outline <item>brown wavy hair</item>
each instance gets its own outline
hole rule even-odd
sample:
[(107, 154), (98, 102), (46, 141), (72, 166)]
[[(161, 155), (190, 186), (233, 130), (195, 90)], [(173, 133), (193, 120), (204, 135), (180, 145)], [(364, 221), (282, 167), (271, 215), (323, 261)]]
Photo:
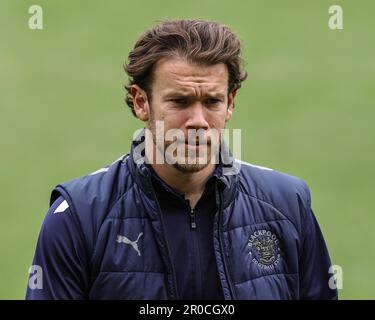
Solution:
[(131, 85), (136, 84), (146, 92), (149, 99), (151, 99), (151, 89), (153, 68), (157, 62), (162, 58), (169, 57), (179, 57), (189, 62), (205, 65), (211, 65), (223, 63), (227, 66), (229, 75), (228, 84), (228, 94), (240, 88), (242, 81), (246, 80), (247, 74), (242, 67), (242, 60), (240, 56), (241, 50), (241, 45), (239, 40), (233, 32), (226, 26), (213, 21), (190, 19), (184, 19), (180, 20), (168, 20), (161, 23), (146, 31), (136, 42), (134, 48), (130, 52), (128, 56), (128, 62), (124, 64), (124, 69), (129, 77), (129, 84), (125, 86), (127, 92), (125, 100), (134, 115), (133, 97), (131, 93)]

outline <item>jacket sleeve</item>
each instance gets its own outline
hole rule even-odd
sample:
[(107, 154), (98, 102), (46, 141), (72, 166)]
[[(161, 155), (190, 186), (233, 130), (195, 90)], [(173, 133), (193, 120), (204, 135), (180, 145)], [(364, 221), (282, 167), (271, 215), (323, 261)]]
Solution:
[[(329, 268), (331, 267), (331, 262), (326, 244), (318, 223), (311, 207), (310, 198), (309, 199), (303, 223), (303, 234), (302, 251), (300, 259), (300, 279), (301, 283), (300, 298), (305, 300), (309, 299), (322, 300), (336, 300), (338, 297), (337, 289), (333, 288), (330, 288), (329, 283), (332, 276), (329, 272)], [(310, 193), (308, 189), (308, 196), (310, 197)]]
[(79, 224), (63, 197), (61, 195), (52, 205), (46, 215), (39, 236), (34, 257), (33, 264), (29, 271), (30, 273), (27, 287), (26, 298), (28, 300), (81, 299), (85, 299), (88, 280), (88, 273), (86, 269), (87, 263), (87, 256), (84, 244), (82, 232)]

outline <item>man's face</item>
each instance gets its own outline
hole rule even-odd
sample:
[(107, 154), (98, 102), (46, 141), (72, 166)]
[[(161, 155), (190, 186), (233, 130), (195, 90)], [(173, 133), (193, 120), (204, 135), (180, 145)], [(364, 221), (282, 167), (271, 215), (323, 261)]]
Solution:
[[(184, 145), (185, 152), (183, 156), (178, 157), (177, 152), (173, 154), (177, 161), (173, 166), (179, 170), (186, 172), (198, 172), (207, 166), (211, 159), (211, 153), (213, 149), (218, 150), (217, 139), (214, 147), (213, 142), (206, 134), (213, 129), (220, 133), (225, 127), (225, 123), (231, 118), (235, 93), (228, 94), (228, 71), (225, 64), (219, 64), (208, 66), (189, 63), (181, 59), (175, 58), (173, 59), (162, 59), (155, 65), (152, 86), (152, 101), (145, 102), (149, 113), (145, 119), (147, 128), (152, 131), (155, 143), (157, 134), (156, 127), (156, 121), (164, 121), (164, 133), (171, 129), (179, 129), (184, 135), (183, 141), (177, 142)], [(188, 132), (192, 133), (192, 129), (199, 130), (207, 140), (207, 144), (196, 145), (196, 141), (189, 138)], [(172, 145), (173, 141), (166, 141), (163, 136), (164, 150)], [(189, 152), (195, 155), (196, 161), (188, 163)]]

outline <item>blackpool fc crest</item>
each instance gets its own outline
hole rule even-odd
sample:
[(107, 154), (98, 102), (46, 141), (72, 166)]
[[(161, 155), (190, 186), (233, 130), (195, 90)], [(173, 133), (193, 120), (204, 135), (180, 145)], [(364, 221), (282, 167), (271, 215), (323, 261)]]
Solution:
[(280, 253), (279, 240), (275, 234), (268, 230), (263, 229), (255, 231), (249, 238), (248, 243), (250, 250), (249, 254), (253, 257), (252, 260), (257, 266), (263, 269), (271, 269), (275, 267), (280, 261)]

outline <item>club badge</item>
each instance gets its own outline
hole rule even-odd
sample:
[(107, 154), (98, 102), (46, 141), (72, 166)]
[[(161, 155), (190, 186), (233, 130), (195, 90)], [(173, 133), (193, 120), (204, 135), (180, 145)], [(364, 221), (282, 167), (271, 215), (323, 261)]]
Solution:
[(280, 261), (280, 253), (279, 240), (275, 234), (268, 230), (263, 229), (255, 231), (249, 238), (248, 243), (248, 247), (250, 247), (250, 251), (249, 254), (253, 257), (252, 262), (256, 264), (259, 268), (266, 269), (273, 269)]

